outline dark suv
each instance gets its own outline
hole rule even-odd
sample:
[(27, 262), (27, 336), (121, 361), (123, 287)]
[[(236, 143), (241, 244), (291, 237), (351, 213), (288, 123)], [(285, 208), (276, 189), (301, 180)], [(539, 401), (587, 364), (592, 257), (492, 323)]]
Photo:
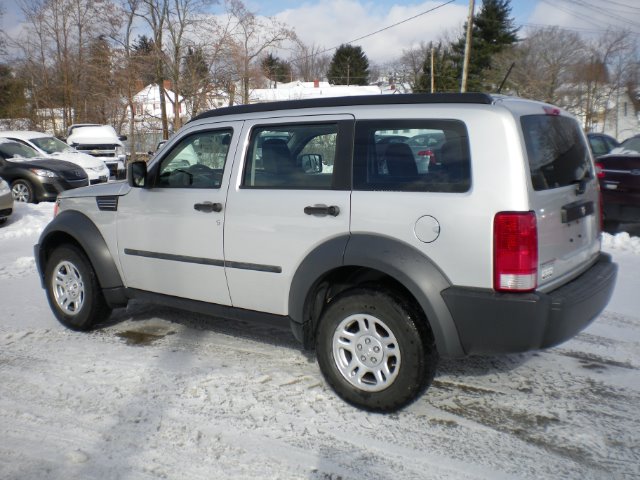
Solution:
[(640, 154), (610, 154), (597, 158), (596, 165), (602, 195), (605, 225), (608, 230), (613, 231), (617, 230), (620, 223), (635, 223), (640, 222)]
[(30, 147), (14, 141), (0, 140), (0, 176), (9, 183), (15, 201), (36, 203), (42, 201), (55, 201), (59, 193), (66, 190), (89, 185), (88, 177), (84, 169), (73, 163), (55, 159), (48, 159), (40, 157), (36, 151)]

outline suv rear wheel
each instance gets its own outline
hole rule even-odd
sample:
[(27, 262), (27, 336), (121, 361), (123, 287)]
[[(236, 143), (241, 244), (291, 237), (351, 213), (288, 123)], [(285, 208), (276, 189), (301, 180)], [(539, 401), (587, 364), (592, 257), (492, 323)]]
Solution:
[(420, 323), (420, 316), (411, 303), (394, 294), (361, 288), (344, 291), (332, 301), (322, 316), (318, 329), (316, 344), (318, 362), (325, 378), (339, 396), (353, 405), (374, 411), (393, 411), (410, 403), (432, 382), (437, 365), (438, 355), (430, 334), (425, 331), (428, 327)]
[(47, 262), (45, 272), (45, 282), (48, 301), (56, 317), (62, 324), (71, 329), (84, 331), (105, 320), (111, 314), (111, 308), (106, 304), (95, 273), (86, 255), (74, 245), (63, 245), (55, 249)]

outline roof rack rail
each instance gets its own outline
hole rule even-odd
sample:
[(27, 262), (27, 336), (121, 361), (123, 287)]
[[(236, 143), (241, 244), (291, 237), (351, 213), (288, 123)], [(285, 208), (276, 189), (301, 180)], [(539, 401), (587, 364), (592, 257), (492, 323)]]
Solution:
[(493, 104), (493, 99), (489, 94), (479, 93), (434, 93), (432, 94), (407, 94), (348, 96), (297, 100), (290, 100), (225, 107), (204, 112), (191, 119), (190, 122), (206, 118), (239, 114), (267, 112), (272, 111), (324, 107), (358, 106), (365, 105), (423, 104), (449, 103), (468, 104)]

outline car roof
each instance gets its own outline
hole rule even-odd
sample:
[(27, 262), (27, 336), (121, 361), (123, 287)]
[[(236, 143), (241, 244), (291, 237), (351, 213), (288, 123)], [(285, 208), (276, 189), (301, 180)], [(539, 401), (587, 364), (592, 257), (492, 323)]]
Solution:
[(433, 94), (374, 95), (350, 96), (281, 101), (233, 106), (210, 110), (195, 117), (190, 122), (207, 118), (239, 114), (258, 113), (282, 110), (291, 110), (311, 108), (353, 106), (386, 105), (451, 103), (460, 104), (491, 104), (495, 101), (492, 96), (482, 93), (437, 93)]
[(0, 137), (11, 137), (18, 138), (23, 140), (27, 140), (33, 138), (52, 137), (53, 135), (36, 131), (0, 131)]

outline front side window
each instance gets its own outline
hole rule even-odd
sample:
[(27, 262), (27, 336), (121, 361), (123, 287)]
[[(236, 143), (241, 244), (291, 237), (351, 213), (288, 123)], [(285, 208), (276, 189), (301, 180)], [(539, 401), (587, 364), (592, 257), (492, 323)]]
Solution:
[(303, 124), (256, 127), (252, 132), (246, 160), (242, 187), (247, 188), (315, 189), (329, 189), (333, 188), (334, 170), (338, 139), (338, 123), (327, 124)]
[(354, 169), (354, 189), (361, 190), (414, 191), (419, 192), (465, 192), (470, 188), (471, 176), (469, 145), (466, 128), (462, 122), (454, 120), (376, 120), (356, 122)]
[(583, 139), (578, 122), (568, 117), (552, 115), (529, 115), (521, 117), (521, 122), (527, 153), (532, 184), (536, 191), (546, 190), (563, 187), (576, 183), (593, 176), (588, 149)]
[(220, 188), (233, 131), (229, 129), (212, 131), (200, 132), (184, 137), (161, 161), (158, 171), (156, 186), (166, 188)]

